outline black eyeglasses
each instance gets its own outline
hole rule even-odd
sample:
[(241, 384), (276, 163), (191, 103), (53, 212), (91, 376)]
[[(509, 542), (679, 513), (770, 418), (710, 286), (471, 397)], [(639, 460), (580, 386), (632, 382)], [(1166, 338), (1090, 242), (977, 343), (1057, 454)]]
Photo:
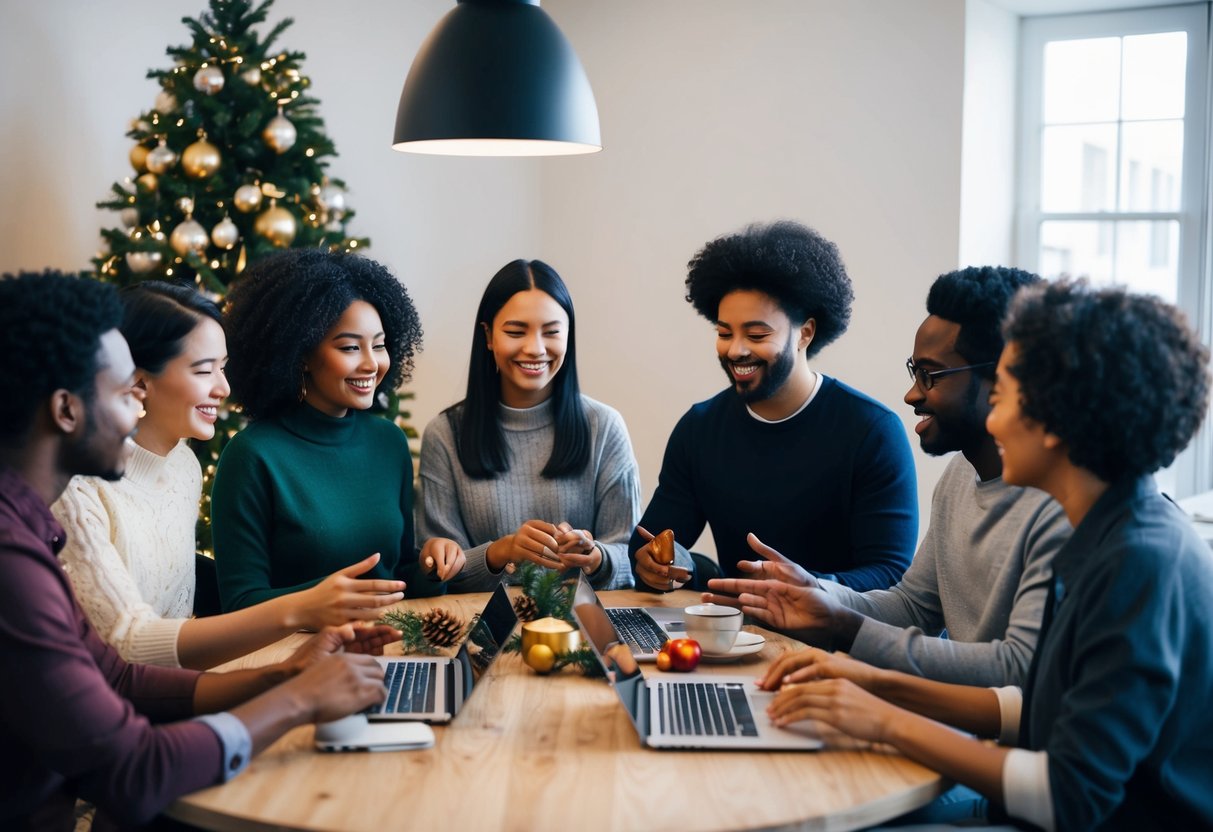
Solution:
[(912, 358), (906, 358), (906, 368), (911, 378), (924, 392), (932, 389), (937, 379), (964, 371), (984, 368), (997, 365), (992, 361), (933, 371), (929, 371), (917, 366)]

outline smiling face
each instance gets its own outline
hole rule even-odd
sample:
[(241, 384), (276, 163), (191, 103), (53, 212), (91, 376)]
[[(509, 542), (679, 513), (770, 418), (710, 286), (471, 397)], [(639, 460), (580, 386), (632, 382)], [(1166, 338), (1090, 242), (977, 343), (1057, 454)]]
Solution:
[[(936, 378), (931, 389), (924, 391), (915, 380), (903, 398), (921, 419), (915, 426), (923, 451), (934, 456), (958, 450), (973, 453), (988, 438), (984, 422), (989, 411), (988, 400), (991, 383), (971, 370)], [(955, 346), (960, 333), (960, 324), (932, 315), (923, 322), (916, 334), (912, 359), (915, 365), (929, 372), (963, 366), (973, 363), (956, 351)]]
[(812, 322), (798, 328), (770, 295), (755, 290), (738, 290), (725, 295), (720, 301), (716, 324), (718, 358), (736, 393), (748, 404), (763, 401), (776, 395), (791, 375), (812, 337)]
[(1017, 362), (1018, 351), (1014, 342), (1007, 344), (1001, 355), (996, 372), (996, 379), (989, 398), (990, 410), (986, 420), (986, 428), (996, 442), (1002, 461), (1004, 481), (1015, 485), (1036, 487), (1051, 492), (1047, 485), (1052, 475), (1066, 458), (1066, 452), (1057, 436), (1048, 432), (1041, 423), (1025, 415), (1021, 407), (1022, 390), (1018, 381), (1008, 368)]
[(501, 402), (510, 407), (519, 408), (532, 407), (546, 400), (552, 394), (551, 386), (563, 364), (568, 342), (569, 320), (563, 308), (547, 293), (536, 288), (515, 293), (498, 311), (490, 325), (484, 324), (488, 350), (492, 353), (499, 373)]
[(144, 408), (146, 414), (141, 421), (135, 442), (155, 453), (166, 455), (183, 437), (207, 441), (214, 436), (218, 407), (230, 392), (224, 371), (227, 360), (226, 340), (221, 326), (211, 318), (200, 317), (196, 326), (183, 340), (181, 353), (167, 363), (158, 375), (153, 376), (141, 370), (137, 372), (138, 383), (145, 391)]
[(338, 418), (344, 417), (350, 409), (367, 410), (373, 402), (375, 391), (388, 372), (390, 365), (381, 318), (375, 307), (366, 301), (356, 299), (345, 311), (305, 361), (304, 378), (306, 390), (303, 400), (322, 413)]
[(58, 465), (60, 470), (69, 475), (95, 476), (116, 482), (123, 475), (129, 453), (125, 442), (135, 432), (143, 393), (134, 386), (134, 365), (127, 343), (118, 330), (114, 329), (101, 336), (98, 352), (98, 370), (91, 399), (86, 403), (78, 399), (85, 415), (61, 449)]

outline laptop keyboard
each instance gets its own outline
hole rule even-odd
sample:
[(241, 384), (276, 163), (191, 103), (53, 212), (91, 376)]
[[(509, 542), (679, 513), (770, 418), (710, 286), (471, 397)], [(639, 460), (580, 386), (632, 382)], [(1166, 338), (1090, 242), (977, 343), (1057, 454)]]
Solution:
[(738, 683), (683, 683), (673, 684), (656, 681), (658, 703), (657, 714), (660, 734), (678, 736), (728, 736), (757, 737), (758, 733), (752, 710), (743, 685)]
[(432, 713), (435, 708), (436, 691), (435, 674), (438, 664), (431, 662), (404, 662), (389, 662), (385, 671), (384, 684), (388, 691), (387, 700), (381, 705), (372, 706), (367, 712), (371, 714), (382, 713)]
[(668, 634), (649, 616), (640, 609), (632, 608), (607, 608), (606, 612), (620, 639), (624, 643), (635, 653), (650, 653), (657, 652), (669, 638)]

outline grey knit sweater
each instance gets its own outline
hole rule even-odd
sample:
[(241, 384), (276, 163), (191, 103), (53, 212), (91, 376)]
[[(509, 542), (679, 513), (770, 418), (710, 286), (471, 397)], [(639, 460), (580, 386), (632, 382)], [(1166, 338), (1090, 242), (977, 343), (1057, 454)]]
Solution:
[[(929, 527), (911, 565), (899, 583), (890, 589), (858, 593), (828, 581), (821, 585), (833, 596), (866, 616), (850, 652), (853, 657), (873, 664), (945, 682), (983, 686), (1023, 685), (1037, 643), (1053, 557), (1073, 531), (1059, 504), (1042, 491), (1009, 485), (1000, 478), (979, 482), (973, 466), (959, 453), (950, 462), (934, 491)], [(948, 638), (937, 638), (946, 629)]]
[(467, 566), (448, 586), (455, 592), (491, 590), (506, 575), (491, 573), (484, 556), (491, 541), (515, 532), (524, 521), (538, 519), (557, 524), (566, 520), (573, 528), (589, 530), (604, 555), (602, 567), (591, 577), (596, 588), (607, 589), (633, 586), (626, 546), (640, 515), (640, 486), (638, 469), (625, 425), (618, 411), (582, 395), (590, 429), (590, 460), (582, 474), (550, 480), (541, 476), (554, 444), (554, 427), (550, 400), (527, 410), (498, 406), (511, 468), (493, 479), (472, 479), (464, 472), (456, 453), (454, 435), (447, 414), (442, 412), (426, 426), (422, 442), (418, 507), (418, 540), (438, 536), (453, 539), (466, 549)]

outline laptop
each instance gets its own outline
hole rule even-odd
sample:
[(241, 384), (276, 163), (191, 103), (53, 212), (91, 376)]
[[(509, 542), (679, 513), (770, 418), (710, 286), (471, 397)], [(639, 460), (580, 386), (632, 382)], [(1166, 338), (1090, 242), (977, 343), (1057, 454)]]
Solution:
[(647, 680), (588, 582), (579, 578), (574, 597), (573, 612), (585, 641), (589, 644), (602, 667), (608, 681), (624, 705), (642, 744), (658, 749), (816, 750), (823, 746), (807, 721), (788, 728), (772, 725), (765, 711), (774, 693), (756, 690), (753, 677), (704, 675), (677, 676), (666, 673)]
[(622, 643), (626, 644), (636, 661), (654, 661), (662, 646), (671, 638), (685, 637), (685, 629), (681, 608), (657, 607), (618, 607), (606, 609), (606, 613), (618, 632)]
[(365, 713), (371, 722), (403, 720), (443, 723), (452, 720), (472, 692), (476, 684), (500, 654), (503, 646), (517, 625), (517, 617), (504, 585), (498, 585), (480, 615), (473, 620), (454, 657), (377, 657), (385, 672), (384, 681), (389, 696), (383, 704), (374, 706)]

